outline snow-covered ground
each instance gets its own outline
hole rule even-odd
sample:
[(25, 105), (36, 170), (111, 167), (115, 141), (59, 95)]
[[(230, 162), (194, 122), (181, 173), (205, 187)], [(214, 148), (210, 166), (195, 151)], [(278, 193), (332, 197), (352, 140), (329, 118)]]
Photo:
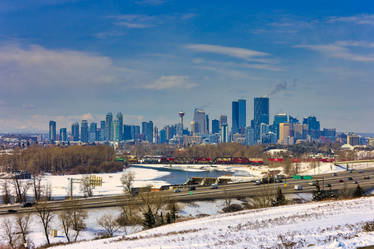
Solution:
[(374, 197), (367, 197), (358, 199), (339, 201), (317, 202), (305, 204), (284, 206), (272, 208), (240, 211), (235, 213), (215, 215), (207, 217), (185, 221), (152, 229), (121, 237), (80, 243), (56, 247), (68, 249), (95, 248), (105, 249), (128, 248), (236, 248), (354, 248), (361, 246), (374, 245), (374, 232), (362, 232), (362, 223), (374, 220)]
[[(133, 186), (136, 187), (143, 187), (148, 185), (152, 185), (156, 187), (159, 187), (163, 185), (168, 185), (168, 183), (164, 181), (159, 181), (153, 180), (160, 177), (165, 176), (171, 174), (168, 172), (164, 172), (152, 169), (136, 168), (129, 168), (121, 172), (113, 173), (109, 173), (95, 174), (101, 177), (103, 181), (102, 186), (98, 186), (94, 188), (93, 193), (94, 196), (103, 195), (111, 195), (124, 193), (122, 188), (120, 179), (124, 171), (129, 171), (134, 173), (135, 178)], [(69, 178), (77, 179), (77, 180), (81, 179), (85, 175), (76, 175), (47, 175), (43, 177), (42, 185), (50, 185), (52, 189), (52, 196), (55, 198), (63, 198), (68, 195), (70, 187), (69, 188), (70, 182)], [(73, 196), (83, 196), (83, 192), (81, 191), (79, 183), (73, 183)], [(28, 194), (31, 196), (33, 196), (32, 190), (30, 187)], [(0, 185), (3, 180), (0, 179)], [(27, 180), (21, 180), (24, 181), (29, 181)]]

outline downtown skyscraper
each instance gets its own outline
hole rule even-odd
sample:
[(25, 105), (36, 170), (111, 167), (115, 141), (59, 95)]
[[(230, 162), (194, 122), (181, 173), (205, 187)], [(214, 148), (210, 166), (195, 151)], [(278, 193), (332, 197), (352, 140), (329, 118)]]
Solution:
[(105, 140), (108, 141), (112, 141), (113, 139), (113, 129), (112, 131), (113, 114), (110, 112), (106, 114), (105, 129)]
[(74, 122), (71, 127), (71, 132), (73, 139), (73, 141), (79, 141), (80, 134), (79, 131), (79, 124), (78, 122)]
[(56, 122), (51, 120), (49, 123), (49, 143), (53, 144), (56, 140)]
[(254, 98), (254, 118), (253, 122), (254, 128), (254, 136), (256, 142), (260, 139), (260, 133), (261, 123), (263, 123), (269, 125), (269, 98), (265, 97), (256, 97), (258, 98)]
[(232, 132), (233, 134), (238, 133), (243, 133), (245, 129), (246, 125), (246, 100), (244, 99), (240, 99), (237, 101), (233, 101), (232, 104)]

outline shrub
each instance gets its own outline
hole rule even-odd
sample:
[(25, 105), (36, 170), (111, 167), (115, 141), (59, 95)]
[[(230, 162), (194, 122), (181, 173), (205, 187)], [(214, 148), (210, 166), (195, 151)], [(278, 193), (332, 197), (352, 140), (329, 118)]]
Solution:
[(223, 212), (227, 213), (239, 211), (243, 210), (243, 207), (239, 204), (233, 204), (229, 205), (229, 206), (222, 209)]

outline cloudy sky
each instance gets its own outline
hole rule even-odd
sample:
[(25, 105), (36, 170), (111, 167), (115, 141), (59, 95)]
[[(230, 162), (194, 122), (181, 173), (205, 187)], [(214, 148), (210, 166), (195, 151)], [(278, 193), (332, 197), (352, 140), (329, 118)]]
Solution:
[(180, 109), (186, 112), (186, 122), (190, 121), (195, 107), (203, 108), (213, 119), (224, 113), (231, 117), (231, 101), (241, 98), (247, 99), (248, 123), (253, 116), (253, 97), (269, 95), (271, 115), (281, 112), (286, 112), (300, 118), (307, 115), (316, 115), (324, 128), (336, 127), (340, 131), (374, 132), (374, 3), (370, 1), (293, 1), (153, 0), (0, 0), (0, 132), (25, 131), (47, 131), (49, 119), (57, 120), (57, 127), (69, 127), (73, 121), (84, 119), (97, 121), (105, 118), (105, 113), (122, 111), (126, 124), (138, 124), (144, 120), (152, 120), (159, 127), (177, 122)]

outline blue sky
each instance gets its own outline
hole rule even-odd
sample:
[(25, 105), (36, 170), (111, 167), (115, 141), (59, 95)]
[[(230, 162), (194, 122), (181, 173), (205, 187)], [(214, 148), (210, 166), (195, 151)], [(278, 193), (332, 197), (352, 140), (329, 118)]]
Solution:
[(203, 108), (212, 118), (218, 118), (221, 113), (231, 116), (231, 101), (241, 98), (247, 99), (248, 124), (253, 117), (253, 97), (270, 94), (270, 114), (286, 112), (299, 118), (311, 114), (317, 116), (324, 128), (336, 127), (340, 131), (372, 132), (374, 120), (373, 82), (374, 76), (374, 3), (370, 1), (260, 1), (203, 1), (153, 0), (101, 1), (87, 0), (1, 0), (0, 8), (0, 132), (23, 131), (46, 131), (50, 119), (57, 120), (57, 127), (69, 127), (74, 120), (88, 119), (93, 122), (104, 119), (106, 111), (123, 112), (125, 123), (138, 124), (144, 120), (153, 120), (159, 128), (178, 121), (177, 113), (182, 109), (186, 114), (186, 122), (190, 121), (195, 107)]

